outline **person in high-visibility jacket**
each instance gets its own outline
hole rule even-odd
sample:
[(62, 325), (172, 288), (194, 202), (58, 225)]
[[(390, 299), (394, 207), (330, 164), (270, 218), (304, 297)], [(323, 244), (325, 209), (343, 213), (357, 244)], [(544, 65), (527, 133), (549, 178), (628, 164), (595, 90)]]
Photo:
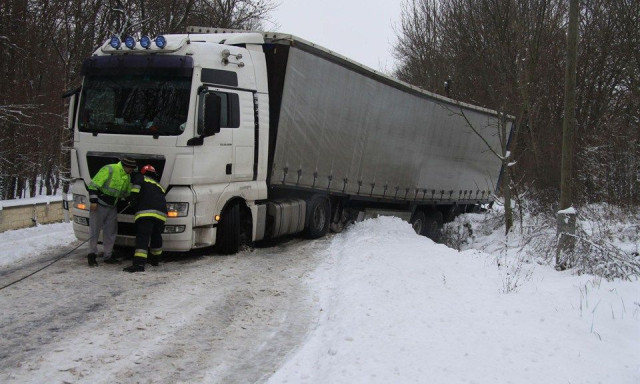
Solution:
[(97, 266), (96, 256), (98, 252), (98, 238), (101, 230), (103, 234), (104, 263), (117, 263), (117, 259), (113, 255), (113, 248), (117, 233), (117, 203), (129, 195), (131, 186), (130, 181), (130, 175), (137, 166), (135, 160), (127, 157), (116, 163), (103, 166), (93, 178), (88, 186), (90, 201), (90, 218), (89, 222), (90, 232), (88, 262), (90, 267)]
[(125, 272), (144, 272), (147, 261), (152, 265), (157, 265), (159, 257), (162, 253), (162, 234), (167, 216), (167, 205), (165, 197), (165, 189), (158, 183), (159, 178), (154, 167), (150, 165), (146, 165), (133, 177), (130, 200), (135, 209), (136, 236), (134, 257), (132, 265), (123, 269)]

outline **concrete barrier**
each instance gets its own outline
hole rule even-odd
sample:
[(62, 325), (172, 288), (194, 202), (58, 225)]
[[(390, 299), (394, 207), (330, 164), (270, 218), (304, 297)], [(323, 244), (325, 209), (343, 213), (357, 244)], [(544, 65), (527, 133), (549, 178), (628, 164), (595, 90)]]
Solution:
[[(40, 197), (0, 201), (0, 233), (8, 230), (12, 230), (36, 226), (38, 224), (45, 224), (58, 222), (69, 221), (70, 217), (68, 210), (63, 209), (64, 200), (63, 196), (38, 196)], [(71, 194), (66, 200), (70, 204)]]

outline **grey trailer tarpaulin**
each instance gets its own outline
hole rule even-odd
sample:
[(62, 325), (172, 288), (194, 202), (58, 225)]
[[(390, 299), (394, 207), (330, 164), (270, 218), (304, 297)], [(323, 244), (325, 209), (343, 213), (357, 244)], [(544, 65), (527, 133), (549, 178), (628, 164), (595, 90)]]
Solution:
[(440, 200), (451, 195), (457, 200), (462, 191), (477, 198), (479, 193), (485, 198), (494, 191), (501, 169), (501, 160), (487, 148), (487, 144), (468, 126), (467, 119), (492, 147), (499, 153), (498, 115), (494, 112), (466, 106), (438, 96), (411, 91), (408, 86), (397, 86), (366, 75), (366, 70), (357, 71), (339, 63), (292, 46), (289, 52), (279, 118), (277, 139), (270, 184), (303, 187), (353, 195), (390, 199), (425, 200)]

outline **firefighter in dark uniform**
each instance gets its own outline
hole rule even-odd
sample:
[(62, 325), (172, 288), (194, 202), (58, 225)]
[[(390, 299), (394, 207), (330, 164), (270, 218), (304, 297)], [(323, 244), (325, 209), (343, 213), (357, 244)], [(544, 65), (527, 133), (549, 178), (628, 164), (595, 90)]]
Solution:
[(157, 265), (159, 257), (162, 253), (162, 234), (167, 215), (167, 207), (164, 188), (158, 182), (158, 176), (153, 166), (149, 165), (145, 165), (133, 178), (131, 188), (130, 201), (135, 210), (136, 237), (135, 246), (135, 251), (132, 265), (123, 269), (125, 272), (144, 272), (147, 261), (152, 265)]

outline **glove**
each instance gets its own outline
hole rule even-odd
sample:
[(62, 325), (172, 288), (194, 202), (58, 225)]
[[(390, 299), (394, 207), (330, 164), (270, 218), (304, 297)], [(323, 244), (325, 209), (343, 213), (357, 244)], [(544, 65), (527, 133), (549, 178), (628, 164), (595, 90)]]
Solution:
[(92, 253), (91, 253), (87, 255), (88, 261), (88, 265), (91, 267), (98, 266), (98, 264), (96, 260), (96, 254)]

